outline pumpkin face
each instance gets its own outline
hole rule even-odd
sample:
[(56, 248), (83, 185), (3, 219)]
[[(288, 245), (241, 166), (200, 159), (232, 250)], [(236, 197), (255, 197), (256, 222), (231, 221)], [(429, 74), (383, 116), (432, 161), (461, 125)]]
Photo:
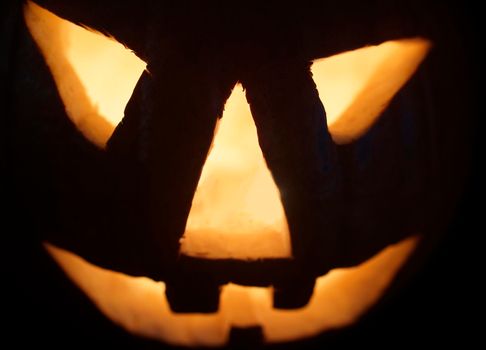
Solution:
[[(342, 212), (347, 221), (345, 242), (339, 246), (345, 253), (308, 274), (297, 290), (306, 290), (307, 277), (316, 278), (304, 303), (285, 295), (282, 305), (275, 301), (281, 288), (287, 294), (283, 275), (292, 273), (292, 261), (300, 259), (298, 249), (301, 239), (294, 231), (304, 214), (295, 215), (278, 173), (267, 166), (272, 156), (261, 153), (269, 139), (251, 117), (257, 102), (251, 98), (251, 112), (240, 84), (233, 88), (227, 101), (202, 169), (195, 169), (197, 181), (195, 191), (187, 190), (192, 199), (186, 211), (167, 211), (176, 216), (184, 216), (184, 231), (177, 244), (178, 264), (166, 279), (157, 277), (157, 268), (138, 266), (134, 260), (145, 260), (135, 254), (119, 264), (120, 254), (131, 254), (121, 242), (119, 252), (102, 244), (93, 251), (84, 248), (92, 242), (78, 243), (55, 235), (43, 237), (47, 250), (68, 276), (108, 318), (131, 333), (177, 345), (221, 346), (228, 342), (235, 329), (260, 329), (264, 342), (271, 343), (296, 340), (352, 324), (381, 298), (418, 243), (424, 227), (413, 207), (424, 192), (424, 159), (420, 155), (425, 138), (423, 128), (416, 118), (422, 118), (424, 98), (417, 86), (421, 84), (420, 66), (431, 47), (431, 41), (420, 36), (381, 43), (314, 60), (311, 69), (320, 99), (326, 108), (329, 131), (337, 147), (346, 197)], [(151, 110), (154, 95), (143, 95), (152, 85), (143, 83), (151, 74), (164, 77), (157, 65), (152, 73), (143, 73), (146, 64), (119, 43), (63, 20), (29, 2), (24, 11), (26, 24), (52, 76), (51, 86), (60, 94), (56, 103), (64, 105), (66, 118), (78, 140), (84, 140), (92, 146), (77, 146), (87, 159), (106, 146), (110, 170), (90, 169), (86, 179), (85, 169), (78, 174), (68, 170), (54, 176), (68, 178), (69, 186), (60, 198), (71, 204), (82, 190), (71, 190), (82, 182), (92, 196), (105, 184), (112, 183), (123, 198), (99, 199), (105, 205), (116, 201), (114, 208), (86, 209), (89, 198), (60, 211), (63, 222), (58, 229), (64, 237), (71, 227), (85, 220), (100, 221), (87, 215), (101, 209), (128, 216), (119, 220), (133, 231), (140, 225), (141, 236), (147, 236), (143, 222), (151, 222), (153, 217), (125, 207), (151, 201), (143, 182), (148, 179), (150, 189), (153, 180), (144, 171), (154, 163), (136, 163), (144, 154), (133, 156), (126, 143), (139, 142), (121, 128), (132, 120), (120, 122), (124, 112), (129, 113), (138, 88)], [(221, 287), (217, 310), (204, 314), (199, 313), (214, 295), (206, 293), (207, 279)], [(198, 136), (176, 128), (187, 144), (199, 144)], [(160, 239), (150, 240), (160, 251), (160, 256), (170, 255)], [(112, 141), (118, 130), (123, 142), (121, 147)], [(186, 155), (184, 146), (178, 145), (182, 150), (172, 150), (176, 157)], [(394, 229), (398, 232), (384, 238), (383, 231)], [(199, 287), (202, 300), (194, 291), (181, 289)], [(321, 247), (322, 260), (327, 262), (326, 249)], [(162, 220), (170, 222), (173, 218), (165, 212)], [(243, 80), (248, 96), (251, 85)], [(173, 198), (175, 208), (181, 208), (177, 198)], [(194, 299), (204, 306), (193, 305)], [(394, 170), (388, 166), (393, 159)], [(306, 210), (308, 204), (298, 204)], [(135, 187), (126, 191), (126, 185)]]

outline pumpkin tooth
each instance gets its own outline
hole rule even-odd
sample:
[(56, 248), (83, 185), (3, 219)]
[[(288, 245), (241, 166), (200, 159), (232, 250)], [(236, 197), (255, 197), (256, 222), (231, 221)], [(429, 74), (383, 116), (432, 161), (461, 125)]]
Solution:
[(219, 285), (209, 281), (200, 274), (197, 276), (185, 276), (174, 281), (166, 283), (166, 295), (171, 311), (178, 313), (213, 313), (217, 312), (219, 308), (220, 292), (220, 287)]
[(235, 348), (240, 349), (261, 348), (264, 341), (264, 336), (263, 331), (261, 326), (252, 326), (250, 327), (232, 327), (230, 331), (229, 338), (229, 348), (233, 349)]
[(273, 304), (274, 308), (283, 309), (294, 309), (301, 308), (307, 305), (309, 302), (313, 293), (315, 285), (315, 278), (301, 277), (302, 278), (296, 277), (275, 285), (273, 293)]

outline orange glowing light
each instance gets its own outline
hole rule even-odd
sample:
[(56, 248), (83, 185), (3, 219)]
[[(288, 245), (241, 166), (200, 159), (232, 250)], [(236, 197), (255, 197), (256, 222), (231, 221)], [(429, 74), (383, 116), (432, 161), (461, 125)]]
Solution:
[(376, 46), (370, 46), (314, 61), (312, 68), (313, 77), (327, 113), (327, 120), (331, 135), (336, 143), (341, 144), (350, 142), (363, 134), (374, 122), (388, 105), (392, 98), (409, 79), (424, 59), (430, 49), (431, 45), (429, 41), (419, 38), (413, 38), (386, 42)]
[(94, 31), (90, 31), (58, 17), (34, 3), (29, 1), (24, 8), (24, 16), (28, 29), (39, 47), (51, 71), (68, 116), (82, 133), (91, 141), (101, 147), (105, 146), (114, 129), (123, 117), (124, 109), (136, 83), (145, 68), (146, 64), (121, 44)]
[(222, 119), (218, 126), (215, 138), (202, 172), (189, 215), (184, 236), (181, 242), (181, 252), (187, 255), (209, 258), (227, 258), (250, 259), (291, 257), (289, 230), (278, 190), (267, 167), (258, 143), (257, 132), (242, 87), (238, 84), (226, 104)]
[[(138, 335), (178, 345), (218, 346), (227, 343), (230, 326), (262, 326), (266, 342), (275, 342), (293, 340), (351, 324), (381, 297), (416, 245), (417, 236), (388, 247), (369, 260), (356, 267), (336, 270), (318, 278), (311, 300), (307, 306), (297, 310), (277, 310), (273, 308), (271, 288), (246, 287), (230, 284), (223, 287), (219, 311), (213, 314), (176, 314), (171, 312), (164, 294), (165, 284), (142, 277), (132, 277), (95, 266), (70, 252), (45, 244), (47, 250), (67, 275), (97, 306), (104, 315), (128, 331)], [(258, 145), (255, 127), (241, 87), (237, 85), (228, 101), (196, 191), (181, 244), (181, 253), (215, 259), (226, 257), (249, 259), (292, 256), (288, 228), (277, 188), (266, 166)], [(68, 116), (89, 141), (103, 147), (123, 116), (123, 111), (137, 81), (145, 67), (145, 63), (116, 41), (75, 25), (58, 17), (31, 2), (27, 2), (24, 11), (26, 22), (51, 71)], [(327, 114), (330, 131), (336, 143), (346, 143), (360, 136), (375, 121), (394, 95), (412, 75), (426, 55), (431, 44), (422, 38), (388, 42), (314, 61), (312, 72)]]
[(316, 286), (309, 304), (304, 308), (293, 310), (277, 310), (272, 307), (272, 288), (250, 287), (228, 284), (223, 287), (218, 312), (210, 314), (178, 314), (171, 311), (165, 295), (165, 284), (142, 277), (132, 277), (95, 266), (72, 253), (46, 244), (47, 249), (73, 282), (77, 284), (105, 315), (118, 325), (135, 334), (159, 340), (176, 345), (211, 346), (221, 346), (227, 343), (231, 326), (245, 327), (258, 325), (262, 327), (266, 342), (285, 342), (315, 335), (322, 332), (351, 324), (382, 295), (394, 276), (416, 246), (417, 238), (413, 237), (387, 248), (361, 265), (351, 268), (333, 270), (316, 280)]

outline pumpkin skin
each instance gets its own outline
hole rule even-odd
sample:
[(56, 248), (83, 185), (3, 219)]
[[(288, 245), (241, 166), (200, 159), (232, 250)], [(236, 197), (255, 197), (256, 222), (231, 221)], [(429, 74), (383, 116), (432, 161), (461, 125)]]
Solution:
[[(91, 157), (92, 158), (97, 156), (93, 154), (96, 153), (94, 149), (92, 149), (93, 156), (84, 156), (82, 157), (89, 159), (86, 161), (90, 161)], [(38, 197), (43, 199), (47, 197), (47, 198), (50, 196), (40, 196)], [(39, 204), (38, 207), (41, 207), (46, 204)], [(41, 188), (42, 188), (46, 185), (42, 184), (40, 185), (43, 185), (38, 187)], [(368, 253), (364, 254), (367, 256), (370, 254)], [(82, 154), (86, 151), (84, 151), (80, 153)], [(78, 168), (75, 166), (73, 166), (73, 168)], [(68, 200), (66, 197), (66, 202), (68, 202)], [(76, 140), (76, 137), (74, 137), (74, 140)], [(80, 183), (80, 186), (82, 186), (82, 183)], [(43, 140), (42, 140), (41, 143), (45, 141)], [(47, 208), (46, 211), (49, 211)], [(52, 182), (56, 182), (55, 180)], [(40, 82), (39, 85), (40, 83), (42, 87), (42, 85)], [(68, 137), (67, 137), (65, 138), (70, 138)], [(80, 141), (79, 141), (77, 142), (82, 142)], [(36, 158), (34, 157), (33, 157), (31, 158)], [(36, 166), (32, 167), (35, 168), (35, 167)], [(76, 174), (75, 178), (77, 176)], [(85, 147), (84, 145), (83, 147)], [(35, 187), (34, 185), (33, 187)], [(88, 200), (87, 198), (86, 200)], [(49, 207), (48, 205), (47, 207)]]

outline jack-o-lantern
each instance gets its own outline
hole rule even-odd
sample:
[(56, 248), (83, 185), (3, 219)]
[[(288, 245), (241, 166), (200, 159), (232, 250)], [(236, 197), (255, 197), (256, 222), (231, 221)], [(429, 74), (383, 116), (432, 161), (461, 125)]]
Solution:
[[(168, 6), (154, 3), (100, 8), (87, 1), (52, 1), (26, 2), (22, 8), (16, 69), (26, 70), (14, 78), (11, 133), (28, 135), (23, 139), (12, 138), (11, 170), (17, 185), (12, 192), (38, 236), (34, 244), (42, 245), (61, 269), (104, 316), (133, 335), (182, 346), (219, 346), (255, 338), (264, 344), (294, 341), (351, 325), (382, 298), (420, 244), (427, 246), (439, 230), (434, 220), (447, 209), (426, 209), (437, 200), (432, 178), (443, 168), (434, 163), (436, 128), (428, 82), (427, 57), (438, 39), (434, 28), (426, 28), (418, 17), (400, 13), (407, 5), (363, 7), (355, 2), (342, 5), (295, 8), (214, 5)], [(351, 35), (359, 26), (342, 27), (345, 12), (364, 27), (363, 32)], [(309, 24), (318, 17), (312, 11), (330, 11), (322, 24)], [(232, 20), (247, 28), (230, 30)], [(454, 174), (454, 183), (460, 183), (461, 174)], [(355, 14), (349, 8), (358, 8), (365, 13)], [(446, 204), (455, 196), (446, 194)]]

